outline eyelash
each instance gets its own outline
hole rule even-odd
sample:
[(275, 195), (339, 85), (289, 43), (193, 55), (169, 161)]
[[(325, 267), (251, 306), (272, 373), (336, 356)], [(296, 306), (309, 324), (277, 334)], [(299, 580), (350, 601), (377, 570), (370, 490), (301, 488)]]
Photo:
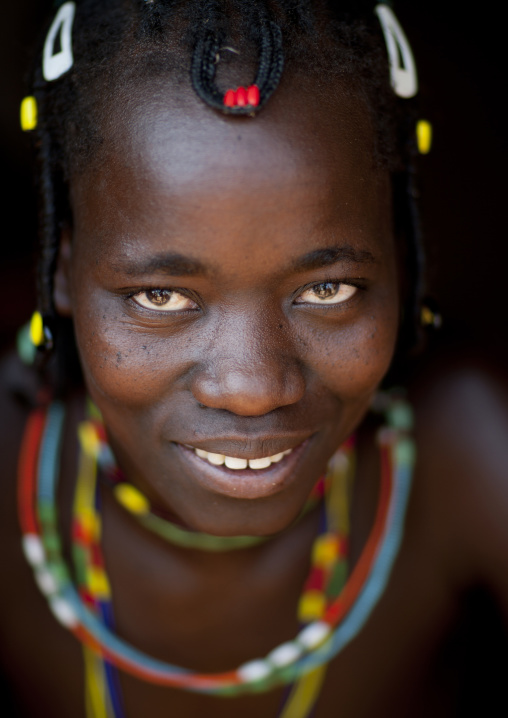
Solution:
[[(345, 285), (352, 287), (360, 291), (363, 291), (367, 289), (367, 282), (359, 278), (349, 279), (326, 278), (317, 282), (312, 282), (299, 289), (293, 299), (294, 304), (297, 298), (310, 289), (326, 284)], [(356, 292), (352, 297), (341, 302), (325, 304), (313, 303), (308, 303), (302, 302), (299, 306), (310, 307), (314, 308), (317, 307), (321, 310), (331, 311), (346, 306), (355, 299)]]
[(157, 310), (154, 306), (154, 309), (150, 309), (141, 305), (135, 301), (135, 297), (149, 292), (162, 291), (175, 292), (195, 303), (195, 304), (199, 306), (196, 296), (194, 296), (186, 290), (178, 287), (165, 287), (159, 286), (157, 287), (151, 286), (149, 287), (137, 288), (123, 295), (123, 299), (133, 305), (134, 305), (136, 310), (149, 312), (160, 316), (162, 314), (177, 314), (181, 315), (190, 312), (197, 311), (194, 309), (190, 309), (177, 310), (172, 312)]

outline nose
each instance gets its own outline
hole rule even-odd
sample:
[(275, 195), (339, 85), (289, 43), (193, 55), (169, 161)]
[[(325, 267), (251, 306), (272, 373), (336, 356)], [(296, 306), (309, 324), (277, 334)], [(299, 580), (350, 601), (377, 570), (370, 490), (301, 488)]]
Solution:
[(250, 319), (240, 317), (220, 323), (214, 333), (214, 338), (208, 348), (207, 359), (193, 375), (192, 392), (197, 401), (206, 407), (225, 410), (241, 416), (260, 416), (282, 407), (297, 403), (303, 397), (305, 390), (305, 380), (302, 367), (295, 354), (285, 321), (265, 317)]

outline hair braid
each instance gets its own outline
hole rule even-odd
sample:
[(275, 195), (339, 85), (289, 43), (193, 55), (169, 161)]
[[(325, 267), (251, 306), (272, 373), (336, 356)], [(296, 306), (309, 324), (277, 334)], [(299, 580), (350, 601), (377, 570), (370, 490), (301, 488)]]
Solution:
[(52, 330), (55, 320), (55, 311), (53, 299), (53, 286), (60, 238), (57, 205), (57, 189), (53, 169), (55, 151), (51, 133), (45, 121), (47, 110), (47, 85), (44, 81), (39, 68), (36, 73), (36, 80), (34, 84), (34, 94), (37, 100), (40, 118), (34, 138), (39, 204), (38, 210), (40, 230), (37, 270), (37, 296), (38, 308), (44, 319), (45, 325)]
[(53, 314), (52, 289), (53, 283), (52, 279), (55, 267), (56, 257), (59, 239), (57, 229), (55, 198), (55, 190), (52, 172), (51, 138), (47, 131), (42, 131), (40, 135), (39, 160), (41, 165), (39, 177), (41, 198), (40, 217), (40, 222), (42, 234), (41, 240), (39, 270), (39, 301), (41, 313), (47, 316)]
[(261, 42), (258, 75), (257, 73), (256, 83), (260, 89), (260, 106), (264, 105), (276, 89), (280, 81), (282, 75), (284, 64), (284, 57), (282, 45), (282, 33), (279, 26), (269, 19), (267, 12), (260, 8), (260, 19)]
[(141, 17), (140, 21), (141, 25), (140, 29), (141, 35), (147, 34), (152, 35), (162, 32), (163, 27), (159, 3), (155, 0), (137, 0)]
[(222, 110), (224, 93), (220, 92), (215, 83), (216, 67), (216, 57), (223, 42), (222, 33), (214, 32), (208, 28), (204, 27), (197, 37), (191, 62), (191, 76), (193, 87), (198, 96), (207, 104), (213, 108)]
[(226, 36), (226, 29), (216, 25), (217, 3), (210, 0), (203, 12), (207, 22), (198, 35), (194, 49), (191, 67), (191, 75), (193, 87), (198, 96), (211, 107), (227, 114), (244, 115), (251, 115), (260, 110), (267, 102), (279, 84), (284, 66), (284, 58), (281, 28), (269, 17), (267, 8), (261, 3), (256, 7), (256, 21), (251, 33), (259, 48), (258, 68), (253, 84), (258, 86), (260, 93), (260, 101), (258, 107), (227, 107), (224, 103), (224, 92), (220, 91), (215, 82), (217, 56)]

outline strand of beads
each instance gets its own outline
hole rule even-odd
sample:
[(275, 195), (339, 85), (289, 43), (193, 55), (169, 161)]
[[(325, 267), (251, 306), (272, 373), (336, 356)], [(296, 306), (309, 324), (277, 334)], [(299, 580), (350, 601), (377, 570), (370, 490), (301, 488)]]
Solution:
[[(82, 566), (78, 574), (83, 580), (80, 590), (81, 596), (100, 608), (110, 621), (112, 614), (110, 604), (110, 590), (105, 573), (100, 544), (100, 514), (94, 511), (98, 501), (96, 461), (108, 454), (108, 447), (104, 445), (103, 430), (96, 420), (84, 422), (80, 425), (79, 435), (82, 452), (76, 492), (74, 524), (74, 538), (79, 559)], [(349, 442), (344, 449), (347, 454), (339, 451), (326, 482), (330, 485), (323, 515), (321, 534), (316, 539), (313, 546), (310, 576), (305, 588), (312, 584), (312, 594), (322, 599), (313, 605), (321, 605), (321, 613), (325, 610), (330, 578), (336, 576), (335, 565), (345, 566), (345, 555), (341, 555), (341, 550), (347, 549), (347, 532), (349, 527), (347, 502), (348, 488), (347, 484), (351, 482), (350, 468), (353, 443)], [(317, 699), (326, 669), (324, 665), (298, 680), (289, 693), (281, 711), (281, 717), (306, 718)], [(97, 678), (97, 665), (89, 675), (89, 682), (98, 694), (97, 686), (108, 686), (111, 694), (105, 702), (114, 705), (121, 705), (117, 682), (108, 677), (106, 682)], [(308, 601), (300, 600), (298, 616), (302, 625), (317, 617), (315, 612), (308, 616)], [(322, 493), (324, 481), (312, 494)], [(321, 579), (318, 593), (316, 584), (318, 575)], [(284, 660), (284, 651), (280, 651), (279, 660)], [(109, 466), (110, 472), (116, 471), (116, 467)], [(80, 555), (83, 548), (85, 561)], [(99, 678), (107, 671), (101, 670)], [(346, 571), (341, 572), (345, 579)], [(105, 611), (106, 604), (110, 610)], [(337, 594), (341, 587), (337, 586)]]
[[(100, 544), (101, 522), (97, 476), (97, 460), (105, 451), (100, 428), (90, 420), (80, 424), (79, 435), (81, 447), (80, 465), (74, 503), (73, 544), (80, 595), (83, 601), (102, 617), (103, 621), (108, 627), (112, 627), (111, 591), (106, 572)], [(327, 605), (325, 599), (330, 578), (335, 575), (335, 564), (345, 565), (345, 559), (340, 550), (347, 547), (348, 514), (347, 499), (348, 468), (352, 463), (344, 453), (341, 461), (337, 460), (329, 477), (330, 489), (328, 493), (333, 502), (327, 502), (322, 521), (322, 531), (314, 543), (310, 576), (315, 595), (316, 573), (321, 577), (321, 614)], [(89, 701), (96, 705), (94, 715), (109, 715), (107, 706), (112, 707), (115, 718), (120, 718), (124, 715), (117, 674), (113, 667), (85, 647), (86, 682)], [(306, 718), (314, 706), (325, 674), (326, 666), (320, 666), (307, 676), (299, 678), (288, 694), (281, 711), (281, 718)], [(317, 617), (314, 613), (309, 617), (305, 612), (306, 601), (300, 601), (298, 618), (303, 625)], [(348, 455), (352, 453), (353, 444), (349, 442), (347, 447)], [(281, 650), (279, 660), (285, 659)]]
[[(177, 525), (167, 517), (158, 512), (138, 489), (126, 481), (125, 477), (117, 465), (112, 452), (108, 444), (105, 430), (100, 414), (94, 405), (89, 401), (90, 418), (87, 423), (89, 427), (86, 434), (87, 445), (83, 449), (94, 453), (106, 484), (112, 491), (117, 502), (134, 517), (138, 520), (143, 527), (169, 542), (180, 547), (215, 552), (237, 550), (259, 545), (267, 541), (267, 537), (247, 536), (222, 537), (189, 530)], [(315, 485), (297, 521), (317, 506), (323, 498), (325, 477), (321, 477)]]
[[(72, 549), (78, 587), (81, 599), (108, 628), (113, 629), (114, 623), (111, 600), (111, 589), (105, 566), (101, 545), (102, 521), (99, 503), (100, 495), (96, 488), (97, 464), (94, 452), (81, 450), (74, 500), (72, 531)], [(104, 660), (101, 654), (84, 645), (83, 649), (85, 668), (85, 688), (86, 704), (89, 708), (87, 718), (124, 718), (125, 714), (117, 669), (110, 663)], [(84, 422), (78, 428), (79, 444), (89, 446), (95, 441), (95, 434), (88, 423)]]

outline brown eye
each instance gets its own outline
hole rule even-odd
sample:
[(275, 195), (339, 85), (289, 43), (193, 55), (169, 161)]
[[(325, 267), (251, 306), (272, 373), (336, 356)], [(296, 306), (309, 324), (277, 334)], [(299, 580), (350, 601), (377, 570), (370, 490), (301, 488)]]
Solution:
[(163, 312), (181, 311), (188, 309), (192, 309), (197, 306), (191, 299), (176, 291), (167, 289), (157, 289), (146, 290), (135, 295), (132, 298), (137, 304), (145, 308)]
[(148, 301), (158, 306), (161, 306), (166, 304), (170, 301), (172, 293), (170, 290), (160, 289), (156, 289), (145, 292), (145, 296), (147, 297)]
[(325, 300), (334, 297), (337, 293), (339, 285), (330, 282), (326, 282), (315, 286), (312, 290), (317, 297), (321, 300)]
[(297, 299), (296, 303), (324, 304), (328, 305), (333, 304), (339, 304), (348, 300), (357, 292), (357, 287), (352, 285), (339, 282), (321, 282), (303, 291)]

